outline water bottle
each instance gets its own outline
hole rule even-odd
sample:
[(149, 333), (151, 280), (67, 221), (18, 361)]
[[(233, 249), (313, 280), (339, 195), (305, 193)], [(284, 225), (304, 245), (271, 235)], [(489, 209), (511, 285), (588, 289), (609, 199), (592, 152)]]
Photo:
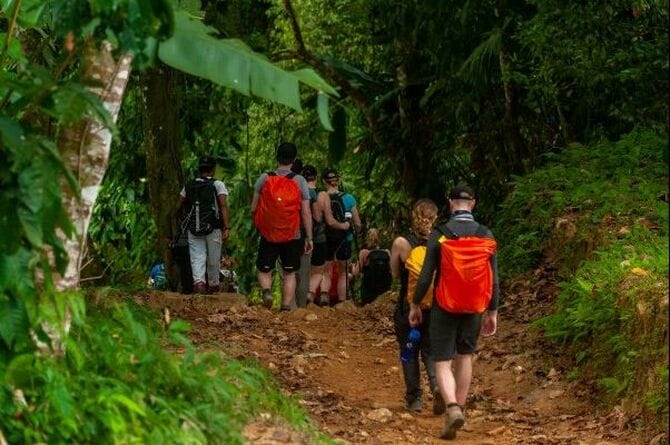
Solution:
[(401, 354), (400, 358), (403, 363), (408, 363), (413, 357), (417, 353), (421, 336), (420, 331), (415, 327), (410, 329), (408, 335), (407, 340), (401, 350)]

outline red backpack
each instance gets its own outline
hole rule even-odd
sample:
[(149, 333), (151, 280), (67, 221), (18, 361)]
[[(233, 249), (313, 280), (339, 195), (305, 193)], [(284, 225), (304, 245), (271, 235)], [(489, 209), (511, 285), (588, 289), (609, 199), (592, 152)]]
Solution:
[(254, 223), (263, 238), (269, 242), (280, 243), (294, 240), (300, 228), (300, 214), (302, 199), (300, 188), (294, 179), (295, 174), (280, 175), (273, 172), (267, 172), (268, 176), (261, 189), (258, 202), (254, 216)]
[(477, 314), (482, 313), (487, 309), (493, 293), (493, 273), (489, 259), (495, 254), (497, 245), (494, 239), (486, 237), (487, 231), (486, 227), (480, 225), (474, 235), (458, 236), (447, 228), (448, 234), (438, 230), (444, 234), (439, 238), (440, 248), (440, 264), (439, 279), (435, 293), (435, 298), (438, 304), (443, 310), (453, 313)]

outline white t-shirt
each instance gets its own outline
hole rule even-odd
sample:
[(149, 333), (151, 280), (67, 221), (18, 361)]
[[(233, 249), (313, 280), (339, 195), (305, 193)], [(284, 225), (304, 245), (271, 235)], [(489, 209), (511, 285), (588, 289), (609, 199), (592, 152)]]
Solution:
[[(226, 197), (229, 193), (223, 181), (216, 179), (218, 180), (214, 180), (213, 184), (215, 188), (217, 196), (222, 195), (226, 195)], [(180, 196), (184, 198), (186, 198), (186, 194), (185, 187), (183, 187), (180, 192)], [(206, 179), (210, 179), (212, 178), (208, 178)]]

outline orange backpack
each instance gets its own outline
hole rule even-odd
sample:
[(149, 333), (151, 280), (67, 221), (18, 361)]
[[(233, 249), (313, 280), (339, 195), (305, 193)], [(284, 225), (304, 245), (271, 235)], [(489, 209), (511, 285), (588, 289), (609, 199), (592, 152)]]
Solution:
[(453, 313), (477, 314), (482, 313), (487, 309), (493, 293), (493, 273), (489, 259), (495, 254), (497, 245), (495, 240), (484, 236), (488, 233), (486, 227), (480, 225), (474, 235), (458, 236), (447, 228), (448, 234), (437, 228), (444, 235), (439, 238), (440, 248), (440, 264), (439, 279), (435, 294), (436, 301), (443, 310)]
[(268, 176), (261, 189), (258, 202), (254, 216), (254, 223), (263, 238), (269, 242), (280, 243), (294, 240), (300, 228), (300, 214), (302, 198), (300, 189), (294, 178), (295, 174), (280, 175), (273, 172), (267, 172)]

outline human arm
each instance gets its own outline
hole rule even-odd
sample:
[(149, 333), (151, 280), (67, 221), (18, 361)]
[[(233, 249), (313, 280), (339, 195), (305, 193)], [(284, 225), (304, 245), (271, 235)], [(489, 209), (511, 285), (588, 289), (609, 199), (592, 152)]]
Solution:
[(399, 279), (401, 271), (401, 266), (407, 258), (410, 249), (410, 245), (404, 237), (397, 237), (392, 244), (391, 253), (390, 257), (391, 257), (390, 263), (392, 275), (394, 279)]
[(183, 207), (186, 201), (186, 188), (184, 187), (183, 186), (179, 194), (176, 205), (176, 211), (179, 212)]
[(301, 214), (302, 222), (305, 232), (306, 236), (305, 243), (305, 248), (304, 253), (307, 254), (311, 253), (313, 249), (313, 236), (312, 217), (310, 207), (310, 200), (303, 200), (301, 206)]
[(224, 242), (228, 240), (230, 235), (229, 209), (227, 202), (227, 194), (217, 194), (217, 200), (221, 218), (223, 222), (222, 235), (222, 239)]
[(362, 268), (367, 264), (368, 256), (370, 251), (367, 249), (361, 249), (359, 252), (358, 257), (358, 261), (352, 264), (352, 272), (355, 276), (360, 274), (361, 272), (362, 274)]
[(500, 296), (498, 272), (497, 269), (497, 257), (495, 253), (490, 259), (490, 262), (493, 273), (493, 282), (492, 297), (487, 310), (482, 317), (481, 330), (481, 336), (493, 336), (497, 331), (497, 315)]
[(261, 189), (268, 176), (267, 173), (263, 173), (257, 180), (254, 186), (254, 192), (250, 206), (250, 210), (252, 217), (255, 213), (258, 203)]
[(302, 198), (301, 205), (301, 223), (305, 236), (305, 241), (304, 254), (308, 254), (312, 252), (313, 248), (313, 221), (312, 216), (310, 194), (308, 185), (304, 177), (300, 175), (297, 175), (292, 178), (298, 184)]
[(439, 238), (441, 234), (438, 230), (434, 230), (428, 238), (426, 254), (422, 268), (418, 278), (417, 283), (410, 307), (409, 320), (411, 326), (416, 326), (422, 322), (422, 313), (419, 305), (423, 297), (429, 289), (435, 269), (439, 266), (439, 259), (440, 251)]
[(252, 199), (252, 201), (250, 207), (250, 211), (252, 215), (252, 218), (255, 213), (258, 204), (259, 198), (259, 194), (258, 192), (254, 192)]
[(351, 209), (352, 219), (356, 233), (360, 233), (362, 226), (360, 215), (356, 206), (355, 206)]
[(497, 332), (497, 310), (487, 310), (482, 317), (481, 329), (480, 331), (481, 335), (485, 337), (492, 336)]

